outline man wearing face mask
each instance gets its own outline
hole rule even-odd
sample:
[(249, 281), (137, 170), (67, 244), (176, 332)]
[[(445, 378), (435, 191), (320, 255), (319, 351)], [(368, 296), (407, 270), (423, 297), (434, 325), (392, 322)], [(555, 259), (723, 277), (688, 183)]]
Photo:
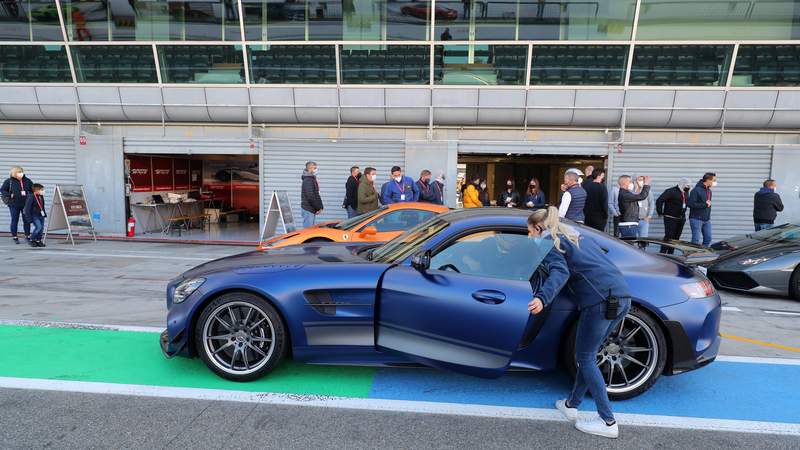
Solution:
[(402, 170), (398, 165), (391, 168), (391, 179), (385, 187), (385, 192), (382, 193), (382, 203), (385, 205), (402, 202), (414, 202), (418, 200), (419, 192), (416, 184), (410, 177), (402, 175)]
[(639, 201), (646, 199), (650, 191), (650, 177), (644, 177), (642, 189), (638, 193), (634, 193), (635, 187), (631, 178), (629, 175), (624, 175), (619, 178), (620, 191), (618, 195), (619, 208), (620, 212), (619, 227), (620, 238), (634, 239), (638, 237), (639, 229)]
[(376, 176), (376, 169), (371, 167), (367, 167), (364, 172), (361, 183), (359, 183), (357, 196), (358, 198), (358, 206), (357, 211), (359, 215), (375, 210), (379, 208), (378, 199), (379, 196), (375, 188), (374, 184)]
[(317, 178), (318, 172), (317, 163), (310, 161), (306, 163), (305, 168), (301, 176), (302, 181), (301, 192), (301, 210), (303, 221), (303, 226), (307, 228), (313, 226), (316, 220), (316, 216), (323, 212), (323, 205), (320, 193), (319, 183)]
[(26, 239), (30, 241), (31, 225), (28, 219), (24, 216), (23, 211), (28, 197), (33, 194), (32, 188), (33, 183), (24, 173), (22, 167), (16, 166), (11, 168), (9, 178), (5, 180), (0, 189), (0, 197), (4, 203), (8, 206), (11, 218), (10, 229), (11, 235), (15, 244), (19, 244), (18, 233), (19, 216), (23, 216), (23, 227)]
[(506, 189), (498, 195), (497, 202), (497, 206), (507, 207), (512, 208), (516, 207), (520, 202), (520, 196), (518, 192), (514, 189), (514, 182), (512, 179), (508, 179), (506, 183)]
[[(656, 201), (656, 211), (659, 216), (663, 216), (665, 232), (664, 236), (664, 240), (679, 240), (681, 236), (686, 219), (687, 202), (689, 194), (689, 179), (682, 178), (677, 185), (667, 189), (660, 195)], [(662, 246), (661, 253), (672, 254), (674, 249)]]
[(692, 234), (692, 244), (701, 244), (707, 248), (711, 243), (712, 237), (711, 215), (712, 199), (712, 192), (711, 188), (717, 186), (716, 173), (707, 172), (691, 191), (689, 197), (687, 204), (690, 210), (689, 220)]
[(482, 180), (479, 185), (479, 199), (483, 207), (492, 206), (489, 199), (489, 195), (486, 181)]
[(608, 192), (605, 183), (605, 170), (601, 168), (593, 170), (587, 181), (583, 183), (583, 187), (587, 194), (587, 196), (584, 208), (585, 224), (593, 228), (604, 232), (607, 225), (608, 215)]
[(436, 203), (437, 197), (431, 182), (432, 172), (426, 169), (421, 172), (419, 180), (416, 182), (418, 193), (419, 191), (419, 197), (418, 201), (423, 202), (432, 203)]
[(559, 208), (559, 217), (568, 219), (579, 223), (583, 223), (585, 219), (584, 212), (585, 203), (587, 195), (583, 187), (579, 184), (579, 180), (581, 173), (578, 169), (568, 169), (564, 176), (564, 185), (566, 189), (562, 196)]

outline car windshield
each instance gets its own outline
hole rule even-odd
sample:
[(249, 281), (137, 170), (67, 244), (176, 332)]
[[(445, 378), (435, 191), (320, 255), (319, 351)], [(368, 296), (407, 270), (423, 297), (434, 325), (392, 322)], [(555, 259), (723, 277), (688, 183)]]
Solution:
[(748, 238), (759, 240), (775, 242), (800, 242), (800, 225), (794, 224), (784, 224), (773, 228), (753, 233), (747, 235)]
[(336, 224), (331, 228), (342, 230), (348, 230), (363, 222), (365, 220), (375, 216), (388, 208), (384, 206), (380, 208), (369, 212), (364, 214), (359, 215), (349, 219), (344, 220)]
[(372, 261), (382, 263), (395, 263), (403, 260), (417, 251), (429, 240), (447, 227), (450, 223), (435, 217), (418, 225), (373, 251), (371, 258)]

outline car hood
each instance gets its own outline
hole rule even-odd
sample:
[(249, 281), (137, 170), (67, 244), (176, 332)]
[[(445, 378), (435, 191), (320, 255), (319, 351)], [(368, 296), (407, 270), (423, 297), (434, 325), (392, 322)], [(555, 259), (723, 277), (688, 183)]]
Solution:
[(361, 248), (375, 244), (365, 243), (317, 243), (313, 244), (297, 245), (274, 249), (253, 251), (211, 261), (200, 265), (184, 273), (181, 278), (191, 278), (219, 272), (251, 273), (256, 272), (272, 272), (286, 270), (295, 270), (307, 265), (328, 264), (363, 264), (369, 262), (357, 254)]
[(712, 248), (719, 256), (718, 260), (719, 262), (747, 255), (750, 256), (760, 253), (767, 252), (776, 252), (795, 251), (800, 249), (800, 245), (790, 242), (770, 241), (748, 238), (744, 236), (733, 239), (719, 242), (714, 244)]

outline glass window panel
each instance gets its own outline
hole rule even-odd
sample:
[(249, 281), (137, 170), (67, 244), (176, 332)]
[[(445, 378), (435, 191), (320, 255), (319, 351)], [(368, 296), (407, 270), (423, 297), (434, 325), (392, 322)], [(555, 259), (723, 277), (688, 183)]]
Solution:
[(162, 72), (162, 81), (167, 83), (243, 84), (245, 80), (244, 74), (242, 53), (240, 45), (165, 45), (158, 47), (159, 62)]
[(285, 40), (349, 40), (368, 41), (391, 40), (426, 40), (430, 12), (429, 1), (402, 0), (398, 1), (376, 0), (319, 1), (253, 0), (243, 0), (243, 8), (245, 20), (245, 34), (248, 40), (272, 41)]
[(158, 0), (154, 1), (134, 0), (119, 2), (72, 0), (62, 0), (62, 6), (65, 10), (64, 17), (69, 39), (77, 41), (122, 40), (126, 41), (139, 40), (240, 40), (237, 0), (195, 1), (182, 2)]
[(13, 45), (11, 46), (0, 46), (0, 82), (18, 83), (35, 82), (72, 82), (67, 57), (64, 46), (60, 45), (31, 45), (25, 46)]
[(0, 40), (9, 41), (59, 41), (63, 40), (55, 0), (39, 0), (7, 1), (3, 0), (0, 4)]
[(622, 85), (624, 81), (629, 46), (625, 45), (606, 46), (588, 45), (534, 45), (532, 54), (531, 85)]
[(436, 2), (436, 25), (435, 38), (442, 41), (451, 40), (630, 40), (635, 7), (635, 0), (559, 1), (525, 0), (443, 0)]
[(635, 48), (630, 80), (630, 85), (679, 86), (721, 86), (725, 85), (731, 58), (733, 46), (727, 45), (637, 45)]
[(436, 84), (455, 85), (525, 85), (527, 46), (521, 45), (483, 45), (479, 44), (465, 45), (451, 44), (453, 45), (437, 45), (435, 49), (435, 64), (434, 75)]
[(800, 45), (740, 45), (737, 56), (731, 86), (800, 86)]
[(661, 0), (642, 0), (637, 31), (637, 40), (716, 40), (733, 39), (737, 40), (768, 39), (781, 40), (800, 39), (800, 0), (725, 1), (711, 0), (706, 1), (692, 0), (665, 1)]
[(76, 74), (79, 82), (106, 83), (157, 83), (157, 79), (152, 48), (144, 45), (125, 46), (117, 45), (87, 46), (71, 46)]
[(341, 62), (342, 84), (428, 84), (430, 72), (430, 47), (426, 45), (390, 45), (386, 46), (343, 46), (340, 53)]
[(249, 66), (251, 73), (251, 82), (262, 84), (295, 84), (299, 83), (314, 84), (336, 84), (336, 73), (335, 48), (331, 45), (252, 45), (248, 47), (249, 59)]

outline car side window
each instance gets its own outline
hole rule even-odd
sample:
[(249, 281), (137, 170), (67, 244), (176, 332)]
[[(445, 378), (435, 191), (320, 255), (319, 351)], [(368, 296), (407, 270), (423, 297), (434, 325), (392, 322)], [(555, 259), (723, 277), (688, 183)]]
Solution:
[(545, 256), (528, 236), (522, 233), (490, 231), (482, 231), (458, 238), (431, 258), (430, 269), (440, 271), (450, 271), (468, 275), (524, 281), (530, 280), (534, 272)]
[(380, 217), (375, 219), (364, 226), (365, 227), (374, 226), (378, 232), (386, 232), (405, 231), (416, 226), (421, 223), (431, 218), (435, 213), (431, 211), (412, 209), (402, 209), (385, 214)]

